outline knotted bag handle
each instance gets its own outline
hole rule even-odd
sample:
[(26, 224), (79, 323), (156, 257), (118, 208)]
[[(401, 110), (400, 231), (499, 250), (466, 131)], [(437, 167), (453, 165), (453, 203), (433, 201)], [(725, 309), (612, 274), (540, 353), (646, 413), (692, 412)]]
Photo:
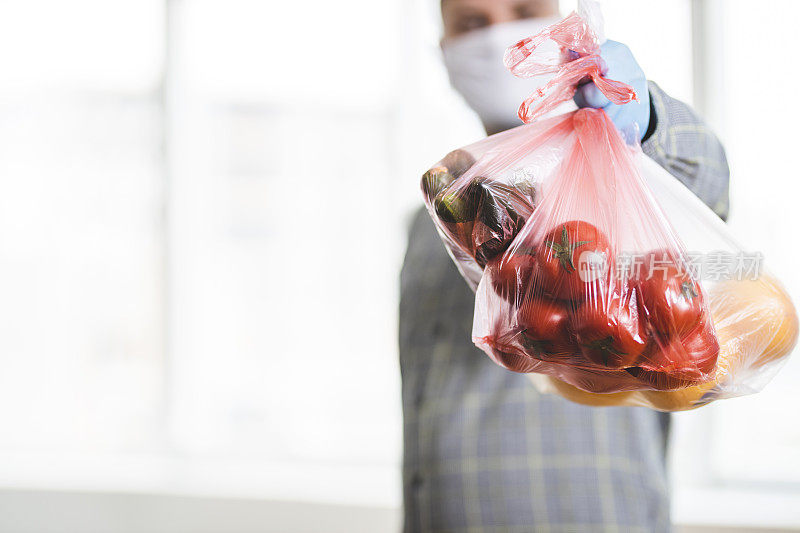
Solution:
[[(554, 77), (545, 85), (539, 88), (520, 105), (518, 115), (523, 122), (529, 123), (551, 111), (572, 98), (580, 82), (589, 78), (612, 103), (622, 105), (638, 99), (632, 87), (625, 83), (605, 78), (606, 64), (600, 56), (600, 47), (596, 33), (584, 18), (573, 12), (563, 20), (548, 27), (538, 34), (521, 40), (506, 50), (503, 61), (507, 69), (517, 77), (524, 78), (545, 74), (555, 73)], [(542, 52), (540, 46), (548, 41), (554, 41), (561, 51), (558, 57), (552, 57), (552, 53)], [(595, 6), (585, 12), (601, 18)]]

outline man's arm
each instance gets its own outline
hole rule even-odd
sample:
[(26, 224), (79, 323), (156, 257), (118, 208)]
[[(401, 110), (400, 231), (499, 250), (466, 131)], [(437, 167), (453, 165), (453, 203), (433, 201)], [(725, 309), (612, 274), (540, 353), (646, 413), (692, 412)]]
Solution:
[[(578, 106), (604, 109), (621, 132), (630, 132), (631, 126), (636, 125), (642, 139), (642, 150), (686, 186), (724, 220), (728, 214), (728, 192), (729, 170), (723, 147), (716, 137), (689, 106), (666, 95), (657, 84), (647, 81), (644, 73), (628, 47), (619, 42), (608, 40), (600, 48), (600, 54), (606, 64), (605, 77), (625, 83), (633, 87), (640, 100), (618, 105), (610, 102), (592, 82), (579, 86), (573, 99)], [(649, 107), (643, 96), (649, 93)]]
[(724, 220), (728, 217), (729, 205), (729, 169), (724, 149), (719, 140), (689, 106), (669, 96), (655, 83), (650, 81), (648, 85), (650, 96), (651, 113), (648, 131), (642, 143), (643, 152), (653, 159), (686, 186), (719, 216)]

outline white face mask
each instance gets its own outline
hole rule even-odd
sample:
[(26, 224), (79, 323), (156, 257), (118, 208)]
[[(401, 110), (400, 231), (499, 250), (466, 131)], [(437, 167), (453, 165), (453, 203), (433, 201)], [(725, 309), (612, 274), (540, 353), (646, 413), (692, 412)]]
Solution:
[[(472, 31), (464, 35), (442, 41), (442, 49), (451, 84), (464, 98), (468, 104), (479, 116), (488, 131), (495, 132), (522, 124), (517, 115), (520, 104), (538, 88), (551, 80), (552, 74), (526, 78), (518, 78), (509, 72), (503, 64), (503, 56), (506, 49), (520, 40), (538, 33), (561, 18), (558, 17), (524, 19), (519, 21), (498, 24)], [(558, 114), (573, 108), (573, 104), (557, 108)]]

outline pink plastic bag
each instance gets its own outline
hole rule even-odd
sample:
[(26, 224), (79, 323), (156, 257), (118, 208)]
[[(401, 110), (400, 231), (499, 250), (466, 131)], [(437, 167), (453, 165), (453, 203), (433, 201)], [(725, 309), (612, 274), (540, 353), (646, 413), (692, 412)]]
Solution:
[[(466, 280), (477, 291), (472, 340), (497, 363), (513, 371), (548, 375), (536, 381), (540, 388), (592, 405), (644, 405), (667, 410), (696, 407), (714, 399), (741, 394), (762, 386), (795, 344), (798, 318), (790, 301), (774, 279), (761, 275), (762, 286), (721, 284), (700, 278), (692, 259), (694, 253), (711, 251), (713, 246), (741, 253), (725, 227), (685, 187), (675, 192), (673, 180), (642, 154), (640, 147), (627, 145), (605, 111), (586, 108), (554, 117), (541, 118), (572, 97), (579, 81), (590, 78), (610, 101), (623, 105), (637, 97), (628, 85), (602, 77), (604, 66), (593, 31), (574, 13), (561, 22), (509, 48), (504, 59), (509, 70), (522, 77), (555, 71), (555, 78), (520, 105), (519, 116), (526, 124), (450, 153), (423, 176), (422, 186), (429, 211), (448, 249)], [(692, 230), (677, 231), (660, 203), (666, 199), (676, 212), (690, 206), (692, 217), (703, 221), (706, 239), (698, 243)], [(562, 47), (559, 58), (537, 56), (538, 47), (550, 38)], [(771, 320), (769, 332), (755, 326), (762, 316)], [(681, 235), (692, 237), (693, 253), (688, 252)], [(658, 202), (650, 189), (666, 187)], [(719, 337), (714, 325), (723, 326), (724, 338)]]

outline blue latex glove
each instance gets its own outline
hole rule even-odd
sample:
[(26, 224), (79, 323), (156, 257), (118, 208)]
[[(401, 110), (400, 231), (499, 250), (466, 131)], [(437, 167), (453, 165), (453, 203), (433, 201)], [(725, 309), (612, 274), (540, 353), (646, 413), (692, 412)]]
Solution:
[[(603, 75), (610, 79), (623, 82), (632, 86), (639, 101), (632, 101), (623, 105), (617, 105), (610, 102), (599, 90), (592, 81), (579, 87), (574, 96), (574, 101), (578, 107), (600, 108), (605, 111), (629, 143), (634, 139), (642, 140), (647, 133), (650, 120), (650, 99), (646, 77), (627, 46), (621, 43), (610, 40), (601, 45), (600, 54), (606, 64), (607, 68)], [(637, 127), (639, 132), (634, 133)]]

